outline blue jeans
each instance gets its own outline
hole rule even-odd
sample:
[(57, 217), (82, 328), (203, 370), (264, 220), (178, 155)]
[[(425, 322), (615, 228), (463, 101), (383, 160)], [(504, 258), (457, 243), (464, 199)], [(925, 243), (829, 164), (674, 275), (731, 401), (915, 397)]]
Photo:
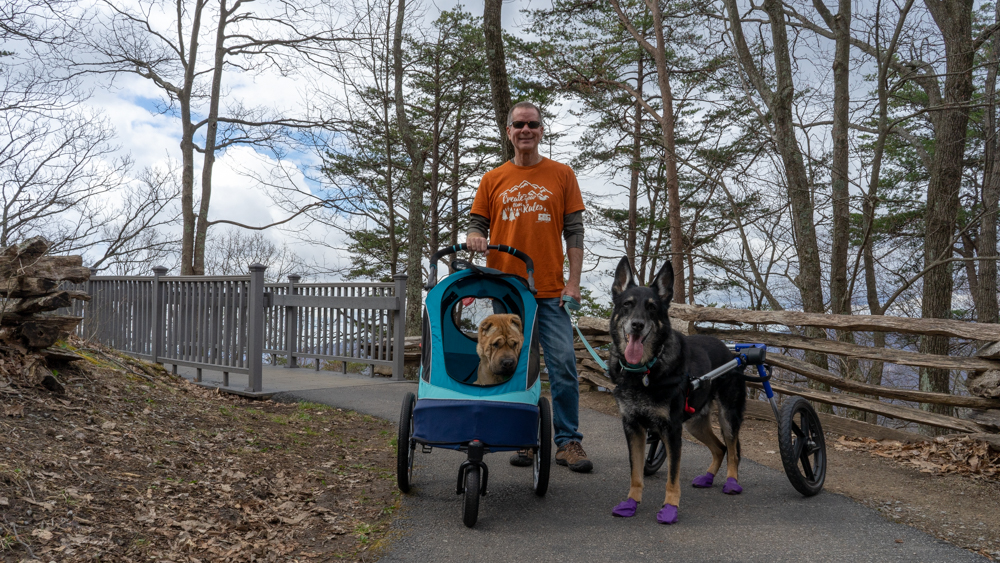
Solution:
[(560, 298), (537, 298), (537, 335), (543, 352), (549, 380), (552, 399), (553, 423), (555, 431), (554, 442), (559, 447), (570, 441), (582, 442), (582, 435), (579, 431), (579, 386), (573, 342), (573, 329), (569, 315), (560, 305)]

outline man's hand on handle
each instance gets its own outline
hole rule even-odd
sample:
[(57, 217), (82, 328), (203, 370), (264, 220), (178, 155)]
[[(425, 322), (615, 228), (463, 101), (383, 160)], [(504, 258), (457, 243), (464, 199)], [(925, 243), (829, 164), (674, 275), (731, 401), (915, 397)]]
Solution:
[(490, 251), (487, 249), (488, 243), (486, 237), (476, 234), (469, 234), (466, 241), (467, 249), (472, 252), (482, 252), (486, 257)]

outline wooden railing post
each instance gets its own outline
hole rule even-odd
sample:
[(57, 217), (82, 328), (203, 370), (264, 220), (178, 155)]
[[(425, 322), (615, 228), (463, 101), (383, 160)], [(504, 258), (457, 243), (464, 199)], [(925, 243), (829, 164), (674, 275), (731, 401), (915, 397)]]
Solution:
[(262, 392), (262, 382), (264, 311), (264, 287), (266, 266), (256, 263), (249, 266), (251, 279), (249, 289), (247, 337), (247, 361), (249, 385), (247, 392)]
[[(78, 301), (74, 301), (74, 310), (79, 306), (79, 316), (83, 317), (83, 321), (77, 326), (77, 335), (85, 339), (92, 337), (94, 333), (92, 327), (94, 323), (92, 318), (99, 305), (95, 297), (93, 289), (93, 283), (89, 277), (85, 283), (84, 290), (91, 298), (89, 302)], [(93, 267), (90, 267), (91, 278), (95, 276), (99, 270)], [(76, 315), (76, 310), (71, 313)]]
[[(288, 355), (287, 368), (294, 368), (298, 367), (295, 355), (297, 351), (298, 319), (298, 307), (294, 306), (286, 306), (285, 311), (285, 345)], [(296, 284), (301, 280), (301, 276), (297, 274), (290, 274), (288, 277), (288, 295), (293, 295), (297, 294)]]
[(394, 292), (398, 307), (390, 313), (390, 317), (394, 333), (393, 337), (392, 376), (392, 381), (400, 381), (404, 380), (405, 333), (406, 288), (407, 276), (403, 274), (398, 274), (393, 277), (395, 283)]
[(162, 266), (153, 267), (153, 276), (151, 296), (151, 351), (152, 361), (155, 363), (161, 363), (160, 358), (163, 353), (163, 346), (165, 334), (165, 315), (163, 294), (163, 290), (160, 278), (166, 274), (168, 269)]

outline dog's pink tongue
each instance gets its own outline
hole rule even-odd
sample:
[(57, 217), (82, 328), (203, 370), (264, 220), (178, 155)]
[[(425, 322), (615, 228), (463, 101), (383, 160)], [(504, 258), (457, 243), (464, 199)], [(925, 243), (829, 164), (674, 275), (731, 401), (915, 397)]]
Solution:
[(628, 335), (628, 341), (624, 353), (626, 361), (630, 364), (637, 364), (641, 362), (644, 348), (641, 340), (634, 335)]

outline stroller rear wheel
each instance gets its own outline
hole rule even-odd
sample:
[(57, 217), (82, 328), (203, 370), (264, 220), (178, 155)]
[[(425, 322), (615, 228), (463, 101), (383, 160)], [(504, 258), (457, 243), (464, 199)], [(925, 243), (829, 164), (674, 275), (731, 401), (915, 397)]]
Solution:
[(544, 496), (547, 491), (550, 473), (552, 437), (551, 408), (547, 398), (541, 397), (538, 404), (539, 408), (538, 448), (535, 453), (533, 467), (533, 490), (537, 496)]
[(649, 476), (655, 474), (662, 466), (666, 458), (666, 448), (664, 443), (660, 440), (659, 435), (651, 431), (647, 431), (647, 452), (644, 465), (644, 475)]
[(463, 523), (468, 527), (473, 527), (477, 521), (480, 495), (480, 486), (481, 468), (476, 465), (470, 465), (465, 469), (463, 515)]
[(413, 410), (416, 396), (411, 392), (405, 395), (403, 400), (398, 429), (397, 444), (397, 484), (401, 492), (405, 493), (409, 492), (412, 481), (412, 473), (416, 444), (411, 442), (413, 431)]

